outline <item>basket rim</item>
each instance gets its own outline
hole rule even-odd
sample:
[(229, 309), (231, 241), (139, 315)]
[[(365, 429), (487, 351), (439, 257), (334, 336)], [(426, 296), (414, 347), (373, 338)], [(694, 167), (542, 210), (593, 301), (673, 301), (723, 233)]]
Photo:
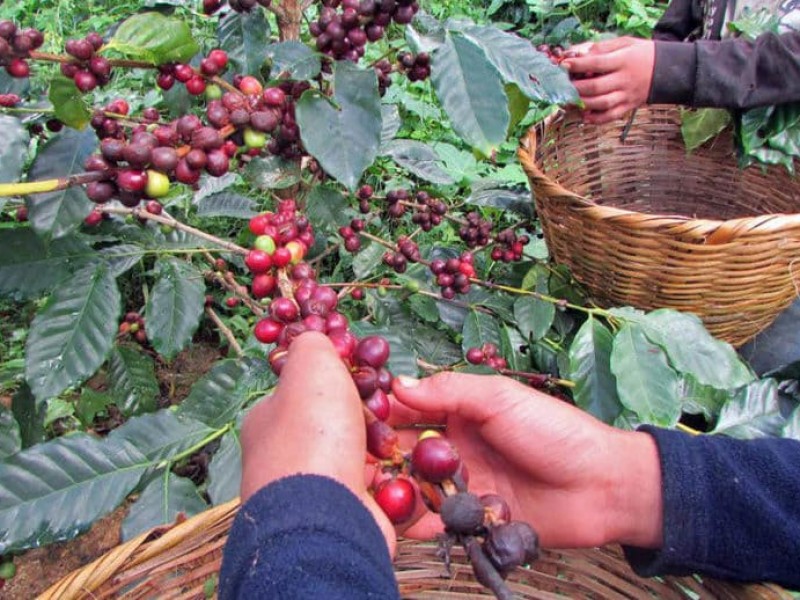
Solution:
[[(597, 220), (617, 221), (638, 229), (665, 230), (673, 234), (704, 239), (706, 243), (726, 243), (744, 234), (769, 232), (800, 227), (800, 213), (774, 213), (723, 220), (694, 218), (689, 216), (667, 213), (645, 213), (632, 210), (597, 204), (594, 200), (580, 195), (564, 187), (544, 173), (536, 163), (535, 158), (539, 136), (545, 136), (552, 127), (564, 121), (568, 114), (565, 110), (561, 109), (540, 123), (530, 127), (520, 140), (517, 155), (522, 167), (529, 179), (537, 200), (542, 195), (548, 198), (573, 202), (590, 218)], [(653, 105), (639, 108), (639, 111), (663, 110), (667, 108), (675, 110), (672, 105)], [(795, 177), (796, 182), (800, 187), (800, 177)]]

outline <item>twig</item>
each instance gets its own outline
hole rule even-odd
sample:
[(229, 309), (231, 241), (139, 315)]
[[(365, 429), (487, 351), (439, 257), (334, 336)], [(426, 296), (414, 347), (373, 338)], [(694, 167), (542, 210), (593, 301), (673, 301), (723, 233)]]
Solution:
[(227, 340), (229, 345), (238, 358), (243, 356), (243, 350), (235, 338), (232, 332), (223, 322), (217, 313), (210, 306), (206, 306), (205, 311), (206, 313)]
[(619, 137), (619, 141), (624, 144), (634, 122), (637, 113), (637, 109), (633, 109), (631, 112), (629, 117)]

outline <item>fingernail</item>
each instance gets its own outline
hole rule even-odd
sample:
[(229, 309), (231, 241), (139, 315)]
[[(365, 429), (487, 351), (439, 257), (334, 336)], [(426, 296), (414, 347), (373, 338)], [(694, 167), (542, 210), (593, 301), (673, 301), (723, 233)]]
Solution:
[(404, 388), (413, 388), (419, 386), (420, 380), (415, 378), (403, 375), (397, 377), (399, 385)]

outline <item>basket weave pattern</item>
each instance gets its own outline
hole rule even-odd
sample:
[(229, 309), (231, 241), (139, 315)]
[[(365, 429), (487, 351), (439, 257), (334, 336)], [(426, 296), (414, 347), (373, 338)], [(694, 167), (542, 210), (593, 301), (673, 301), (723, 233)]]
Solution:
[[(206, 599), (220, 568), (223, 547), (239, 506), (238, 499), (206, 511), (158, 534), (146, 533), (115, 548), (89, 565), (73, 572), (39, 596), (39, 600), (115, 599), (136, 600), (152, 599), (167, 600)], [(519, 598), (547, 600), (582, 599), (655, 598), (669, 600), (687, 600), (691, 598), (730, 600), (791, 600), (791, 596), (777, 586), (759, 584), (745, 585), (689, 577), (639, 578), (631, 570), (617, 547), (587, 550), (545, 551), (531, 569), (517, 568), (508, 578), (509, 586)], [(446, 574), (435, 543), (400, 540), (394, 566), (402, 597), (412, 599), (451, 599), (474, 600), (494, 597), (476, 581), (463, 551), (453, 548), (451, 571)]]
[(531, 129), (521, 142), (518, 156), (529, 178), (536, 206), (553, 260), (568, 265), (577, 281), (584, 285), (593, 301), (604, 307), (628, 305), (648, 310), (665, 307), (698, 314), (712, 333), (738, 347), (764, 328), (797, 296), (800, 276), (800, 202), (800, 182), (781, 167), (739, 169), (730, 137), (723, 135), (688, 155), (682, 138), (678, 108), (653, 106), (639, 109), (625, 141), (620, 141), (621, 122), (598, 126), (581, 124), (576, 113), (555, 120), (541, 130)]

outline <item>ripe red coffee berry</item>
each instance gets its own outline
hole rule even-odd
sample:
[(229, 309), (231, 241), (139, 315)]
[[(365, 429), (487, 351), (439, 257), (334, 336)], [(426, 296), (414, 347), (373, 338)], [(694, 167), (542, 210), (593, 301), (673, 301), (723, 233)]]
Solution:
[(418, 441), (412, 452), (411, 463), (413, 471), (422, 478), (433, 483), (439, 483), (454, 476), (461, 465), (461, 458), (453, 445), (443, 437), (431, 437)]
[(299, 311), (297, 306), (293, 301), (288, 298), (281, 297), (273, 300), (269, 307), (270, 315), (277, 321), (287, 323), (297, 320), (299, 316)]
[(147, 184), (147, 174), (145, 171), (138, 169), (122, 169), (117, 174), (117, 184), (120, 189), (130, 192), (143, 192)]
[(292, 257), (290, 250), (284, 247), (281, 247), (276, 249), (272, 257), (274, 265), (279, 268), (282, 268), (291, 263)]
[(228, 57), (227, 52), (221, 49), (213, 49), (208, 54), (207, 58), (212, 61), (217, 65), (220, 70), (224, 69), (228, 63)]
[(373, 414), (379, 421), (385, 421), (390, 417), (391, 406), (389, 398), (387, 394), (382, 389), (378, 388), (374, 393), (364, 400), (364, 404)]
[(274, 276), (269, 273), (261, 273), (254, 276), (252, 282), (251, 287), (252, 295), (258, 299), (266, 297), (272, 294), (276, 287), (276, 280)]
[(484, 354), (481, 348), (476, 347), (472, 347), (467, 350), (466, 355), (466, 359), (470, 364), (477, 365), (482, 364), (484, 360)]
[(368, 336), (359, 341), (354, 354), (354, 358), (357, 364), (371, 366), (376, 369), (380, 369), (387, 362), (390, 352), (390, 347), (388, 342), (385, 338), (378, 336)]
[(255, 274), (266, 273), (273, 266), (273, 261), (269, 254), (260, 250), (254, 249), (248, 253), (245, 259), (245, 264), (251, 272)]
[(375, 492), (374, 497), (376, 502), (394, 525), (401, 524), (407, 521), (413, 516), (416, 505), (416, 490), (414, 484), (409, 480), (403, 477), (385, 481), (379, 485)]
[(486, 511), (489, 521), (496, 523), (508, 522), (511, 518), (511, 513), (509, 505), (500, 495), (489, 493), (480, 496), (480, 501)]
[(267, 344), (275, 343), (278, 339), (285, 325), (267, 317), (266, 319), (262, 319), (254, 326), (254, 335), (259, 342)]
[(285, 93), (278, 87), (269, 87), (264, 90), (262, 96), (264, 101), (267, 106), (275, 107), (279, 107), (283, 105), (285, 101)]

